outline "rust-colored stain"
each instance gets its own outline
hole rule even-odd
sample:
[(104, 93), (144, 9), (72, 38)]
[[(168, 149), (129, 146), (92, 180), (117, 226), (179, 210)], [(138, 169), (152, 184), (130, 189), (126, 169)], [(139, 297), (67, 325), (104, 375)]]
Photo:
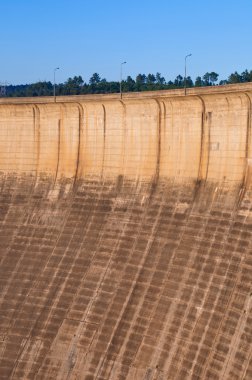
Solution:
[(179, 91), (119, 95), (59, 97), (55, 104), (51, 98), (0, 99), (0, 261), (1, 301), (0, 314), (0, 379), (170, 380), (224, 380), (252, 380), (252, 154), (251, 115), (252, 84), (189, 90), (186, 97)]

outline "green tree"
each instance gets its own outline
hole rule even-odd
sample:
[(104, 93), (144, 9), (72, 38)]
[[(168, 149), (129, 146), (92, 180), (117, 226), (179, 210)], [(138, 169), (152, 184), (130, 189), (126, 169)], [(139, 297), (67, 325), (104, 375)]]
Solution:
[(135, 79), (136, 84), (141, 85), (145, 84), (146, 83), (146, 79), (147, 79), (145, 74), (138, 74), (136, 77), (136, 81)]
[(165, 78), (161, 76), (161, 73), (157, 72), (156, 75), (156, 80), (157, 84), (161, 84), (161, 85), (165, 83)]
[(213, 84), (214, 86), (215, 82), (217, 82), (219, 76), (220, 75), (215, 72), (211, 72), (210, 74), (209, 72), (209, 79), (212, 86)]
[(174, 85), (178, 87), (182, 87), (184, 84), (184, 80), (182, 76), (180, 75), (179, 75), (175, 78), (174, 83)]
[(199, 76), (197, 76), (195, 80), (195, 87), (199, 87), (203, 85), (203, 81), (201, 77)]
[(151, 74), (148, 74), (147, 77), (147, 84), (154, 84), (156, 82), (156, 78), (155, 75)]
[(144, 90), (144, 87), (146, 83), (146, 75), (144, 74), (138, 74), (136, 77), (135, 83), (135, 87), (136, 91), (140, 91)]
[(81, 92), (81, 87), (83, 86), (84, 82), (81, 76), (75, 76), (72, 78), (68, 78), (63, 87), (59, 86), (59, 93), (70, 95), (80, 94)]
[(208, 72), (204, 74), (203, 77), (203, 85), (206, 86), (210, 86), (210, 73)]
[(74, 76), (73, 80), (72, 78), (73, 83), (77, 86), (82, 86), (84, 84), (84, 80), (83, 80), (82, 76)]
[(170, 79), (167, 84), (170, 88), (171, 87), (175, 85), (174, 84)]
[(237, 83), (241, 83), (242, 82), (242, 78), (240, 74), (239, 75), (237, 71), (235, 71), (235, 72), (231, 74), (228, 78), (228, 83), (233, 84)]
[(101, 80), (100, 75), (98, 73), (94, 73), (91, 77), (89, 81), (89, 82), (91, 85), (98, 84)]
[[(186, 86), (189, 87), (193, 87), (193, 85), (194, 85), (192, 80), (190, 76), (189, 75), (186, 79)], [(185, 85), (184, 81), (183, 80), (183, 85)]]
[(219, 85), (224, 85), (228, 84), (228, 80), (220, 80)]
[(53, 93), (53, 87), (51, 82), (41, 81), (40, 81), (27, 86), (26, 91), (26, 96), (45, 96), (52, 95)]
[(131, 76), (127, 76), (125, 87), (125, 91), (134, 91), (135, 89), (135, 82)]
[(252, 80), (252, 71), (248, 72), (250, 71), (246, 70), (245, 71), (241, 73), (241, 78), (242, 82), (251, 82)]

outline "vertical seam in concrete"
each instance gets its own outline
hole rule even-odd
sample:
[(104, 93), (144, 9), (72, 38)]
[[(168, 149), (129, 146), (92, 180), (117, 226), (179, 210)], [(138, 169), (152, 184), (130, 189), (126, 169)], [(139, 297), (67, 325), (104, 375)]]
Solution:
[(64, 120), (64, 116), (63, 109), (65, 110), (66, 106), (64, 103), (60, 103), (60, 118), (58, 121), (58, 147), (57, 162), (55, 178), (53, 185), (53, 189), (55, 185), (58, 177), (59, 168), (60, 164), (61, 144), (61, 132)]
[(243, 93), (247, 99), (248, 103), (247, 112), (247, 121), (246, 132), (245, 153), (245, 157), (246, 163), (245, 161), (243, 177), (241, 184), (237, 203), (237, 207), (238, 209), (243, 199), (248, 186), (247, 182), (248, 172), (248, 159), (250, 150), (251, 138), (251, 107), (252, 109), (251, 99), (249, 95), (245, 92)]
[(40, 159), (40, 110), (39, 106), (36, 105), (36, 107), (38, 114), (38, 119), (37, 132), (38, 136), (37, 134), (38, 139), (37, 144), (37, 173), (39, 169)]
[(57, 180), (59, 167), (60, 153), (61, 137), (61, 119), (59, 119), (58, 122), (58, 143), (57, 158), (57, 162), (55, 178), (54, 182), (53, 187), (55, 186)]
[(247, 123), (247, 127), (246, 144), (246, 158), (249, 158), (249, 154), (251, 146), (251, 120), (252, 104), (251, 99), (248, 93), (245, 92), (244, 94), (246, 97), (248, 101)]
[(78, 178), (79, 169), (80, 157), (81, 136), (83, 121), (83, 113), (84, 113), (82, 105), (79, 103), (77, 103), (77, 105), (79, 113), (78, 133), (78, 145), (77, 152), (76, 165), (76, 169), (75, 173), (73, 186), (75, 186), (76, 182)]
[(162, 113), (160, 104), (159, 100), (155, 98), (154, 100), (156, 101), (158, 110), (157, 129), (157, 150), (156, 167), (153, 181), (152, 190), (152, 192), (155, 188), (158, 182), (159, 178), (160, 168), (161, 150), (161, 117)]
[[(163, 141), (164, 139), (163, 143), (164, 145), (165, 138), (166, 124), (166, 120), (167, 112), (166, 105), (164, 101), (159, 102), (162, 104), (163, 110), (163, 129), (161, 126), (160, 131), (159, 137), (160, 141), (160, 156), (161, 158), (162, 142), (162, 132), (163, 134)], [(160, 169), (161, 159), (160, 157), (159, 166), (159, 176), (160, 174)]]
[(161, 101), (161, 102), (163, 106), (164, 113), (163, 116), (164, 124), (164, 128), (165, 130), (166, 122), (166, 116), (167, 112), (166, 105), (164, 101)]
[(36, 180), (38, 176), (39, 167), (40, 155), (40, 110), (38, 105), (36, 104), (34, 104), (32, 105), (33, 109), (33, 117), (34, 129), (36, 148)]
[[(205, 124), (206, 118), (206, 111), (205, 102), (202, 96), (197, 95), (197, 98), (200, 99), (202, 105), (201, 124), (201, 140), (200, 153), (200, 157), (198, 173), (197, 183), (199, 186), (202, 182), (202, 181), (206, 182), (208, 175), (209, 162), (210, 152), (210, 129), (209, 127), (207, 132), (206, 129), (206, 122)], [(204, 167), (204, 154), (207, 153), (207, 160), (205, 169), (205, 173), (203, 173)], [(206, 146), (207, 144), (207, 152), (205, 152)]]
[(246, 166), (244, 180), (244, 187), (246, 187), (247, 174), (248, 164), (247, 159), (248, 161), (251, 150), (251, 148), (252, 140), (251, 142), (252, 134), (252, 127), (251, 123), (252, 119), (252, 102), (249, 94), (245, 92), (246, 93), (244, 93), (248, 101), (247, 123), (246, 140), (246, 150), (245, 154), (246, 160)]
[[(85, 156), (86, 151), (88, 138), (89, 124), (89, 115), (90, 109), (89, 111), (88, 106), (85, 106), (85, 111), (83, 123), (84, 127), (83, 128), (83, 136), (82, 143), (84, 150), (84, 156), (86, 159), (86, 154)], [(85, 163), (86, 165), (85, 158), (83, 162), (81, 160), (81, 172), (80, 174), (82, 178), (83, 172), (83, 166), (84, 168), (84, 177), (85, 175), (85, 165), (84, 167)]]
[(123, 135), (122, 152), (121, 151), (122, 158), (122, 175), (124, 179), (125, 165), (125, 153), (126, 135), (126, 106), (124, 101), (122, 100), (118, 101), (120, 102), (123, 108), (123, 117), (122, 121), (123, 127)]
[(106, 140), (106, 109), (103, 103), (102, 102), (103, 116), (103, 146), (102, 161), (101, 176), (101, 180), (103, 180), (104, 169), (105, 157)]

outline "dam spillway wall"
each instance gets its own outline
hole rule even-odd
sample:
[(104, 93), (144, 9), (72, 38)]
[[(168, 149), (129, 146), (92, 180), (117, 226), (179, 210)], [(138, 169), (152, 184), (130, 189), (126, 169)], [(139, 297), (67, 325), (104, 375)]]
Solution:
[(143, 379), (148, 380), (183, 379), (250, 379), (252, 375), (252, 329), (251, 243), (252, 227), (252, 146), (251, 119), (252, 85), (241, 85), (188, 90), (188, 96), (179, 91), (115, 95), (57, 97), (56, 102), (52, 98), (0, 99), (0, 249), (1, 309), (0, 334), (1, 354), (0, 373), (2, 379)]
[(58, 178), (63, 177), (79, 179), (86, 176), (109, 177), (121, 175), (131, 179), (156, 177), (175, 178), (188, 178), (202, 180), (213, 180), (217, 182), (233, 181), (238, 182), (244, 180), (244, 174), (250, 164), (251, 152), (251, 91), (205, 94), (189, 96), (169, 96), (161, 95), (130, 97), (124, 99), (96, 98), (84, 101), (85, 97), (65, 98), (59, 98), (58, 102), (26, 104), (0, 104), (1, 120), (0, 170), (11, 172), (46, 173)]

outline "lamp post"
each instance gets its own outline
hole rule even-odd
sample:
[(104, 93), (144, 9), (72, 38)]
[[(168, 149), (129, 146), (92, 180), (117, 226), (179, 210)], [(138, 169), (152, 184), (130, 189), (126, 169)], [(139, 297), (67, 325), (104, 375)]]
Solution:
[(55, 81), (56, 71), (59, 70), (59, 67), (58, 67), (54, 69), (54, 88), (53, 92), (54, 96), (54, 102), (56, 102), (56, 92)]
[(186, 84), (187, 74), (187, 66), (186, 68), (187, 58), (193, 55), (191, 54), (189, 54), (185, 56), (185, 70), (184, 85), (184, 93), (186, 97), (186, 92), (187, 88)]
[(122, 62), (120, 68), (120, 96), (122, 100), (122, 69), (123, 65), (127, 63), (126, 61), (124, 62)]

